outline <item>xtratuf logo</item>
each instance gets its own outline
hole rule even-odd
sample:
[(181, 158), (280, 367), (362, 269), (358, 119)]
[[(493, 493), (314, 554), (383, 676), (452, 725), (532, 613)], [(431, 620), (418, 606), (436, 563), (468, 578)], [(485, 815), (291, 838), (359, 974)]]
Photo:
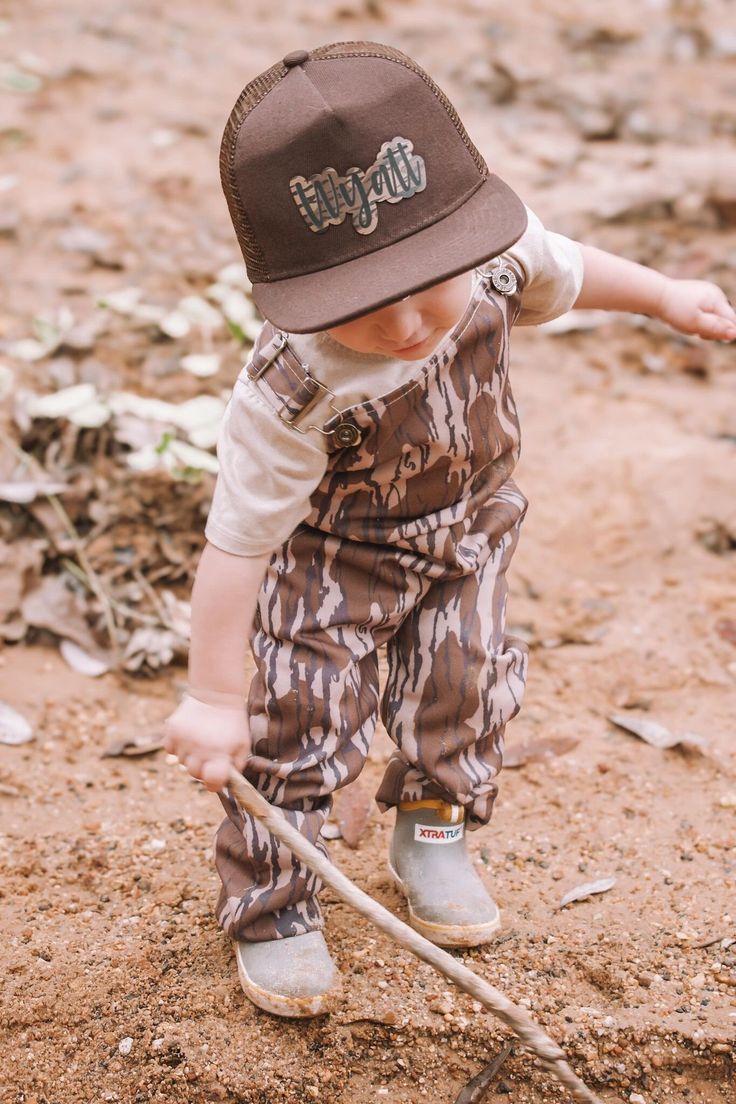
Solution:
[(452, 826), (440, 827), (418, 824), (415, 825), (414, 840), (420, 842), (434, 844), (446, 844), (454, 842), (462, 838), (464, 831), (464, 824), (462, 824)]

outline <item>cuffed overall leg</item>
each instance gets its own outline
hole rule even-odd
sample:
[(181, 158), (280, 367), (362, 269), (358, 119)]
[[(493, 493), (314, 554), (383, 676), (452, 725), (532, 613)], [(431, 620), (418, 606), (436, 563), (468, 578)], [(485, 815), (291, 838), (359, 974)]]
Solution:
[(506, 570), (518, 540), (518, 526), (507, 532), (475, 574), (435, 582), (426, 597), (415, 607), (388, 645), (389, 677), (382, 703), (383, 720), (396, 748), (376, 795), (381, 808), (435, 796), (465, 807), (468, 828), (476, 828), (490, 819), (497, 790), (495, 779), (501, 768), (505, 724), (518, 712), (524, 692), (528, 658), (527, 644), (504, 633), (507, 591)]
[[(401, 566), (383, 549), (327, 536), (315, 530), (299, 530), (272, 561), (261, 595), (253, 644), (256, 672), (251, 685), (249, 707), (253, 752), (244, 775), (318, 847), (320, 830), (330, 812), (333, 792), (353, 780), (362, 768), (376, 725), (378, 710), (378, 673), (376, 647), (390, 635), (429, 584)], [(222, 885), (216, 913), (223, 929), (235, 939), (257, 941), (292, 936), (323, 927), (316, 895), (318, 880), (256, 821), (223, 795), (221, 799), (227, 815), (216, 836), (215, 859)]]

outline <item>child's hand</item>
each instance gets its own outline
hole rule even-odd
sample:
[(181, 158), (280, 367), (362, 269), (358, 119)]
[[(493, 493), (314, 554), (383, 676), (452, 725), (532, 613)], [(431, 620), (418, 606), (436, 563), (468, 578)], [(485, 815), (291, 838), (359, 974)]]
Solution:
[(251, 741), (244, 700), (238, 704), (209, 704), (187, 695), (175, 711), (165, 722), (163, 743), (166, 750), (176, 756), (194, 778), (201, 780), (210, 792), (217, 792), (226, 786), (230, 766), (242, 771), (250, 754)]
[(736, 311), (729, 303), (724, 292), (715, 284), (705, 281), (669, 278), (663, 292), (658, 316), (675, 329), (686, 334), (696, 335), (706, 339), (725, 341), (736, 341)]

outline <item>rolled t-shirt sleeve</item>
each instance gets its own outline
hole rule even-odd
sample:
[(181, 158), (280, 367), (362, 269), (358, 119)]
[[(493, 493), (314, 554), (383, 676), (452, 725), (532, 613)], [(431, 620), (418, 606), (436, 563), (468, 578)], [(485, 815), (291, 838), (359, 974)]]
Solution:
[(579, 296), (583, 281), (584, 267), (582, 252), (579, 243), (562, 235), (546, 230), (539, 218), (527, 207), (528, 225), (522, 237), (501, 255), (500, 259), (509, 259), (521, 267), (525, 274), (526, 280), (521, 299), (521, 309), (515, 325), (537, 325), (556, 318), (570, 310)]
[(246, 556), (258, 556), (277, 549), (310, 512), (310, 497), (322, 478), (327, 466), (327, 453), (320, 440), (312, 440), (313, 434), (301, 434), (290, 428), (258, 394), (254, 386), (241, 375), (236, 383), (221, 425), (217, 448), (219, 470), (205, 532), (208, 541), (225, 552)]

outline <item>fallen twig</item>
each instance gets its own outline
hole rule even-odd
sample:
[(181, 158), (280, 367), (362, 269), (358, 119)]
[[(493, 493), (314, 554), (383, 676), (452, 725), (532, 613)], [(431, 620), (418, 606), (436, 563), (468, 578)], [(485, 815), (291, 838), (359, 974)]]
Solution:
[[(160, 618), (143, 613), (109, 595), (110, 606), (125, 618), (150, 627), (158, 628), (161, 624)], [(65, 568), (77, 578), (94, 593), (84, 573), (77, 564), (67, 558), (62, 561)]]
[(542, 1066), (570, 1090), (573, 1099), (581, 1104), (603, 1104), (600, 1100), (576, 1075), (567, 1062), (563, 1051), (528, 1014), (446, 951), (430, 942), (361, 890), (312, 845), (297, 829), (288, 823), (279, 809), (273, 806), (238, 772), (231, 768), (228, 780), (228, 789), (242, 807), (262, 822), (276, 838), (282, 842), (345, 901), (401, 945), (432, 966), (482, 1003), (520, 1038), (524, 1045), (539, 1058)]
[(482, 1101), (501, 1067), (505, 1061), (513, 1052), (513, 1044), (508, 1044), (484, 1069), (465, 1086), (457, 1098), (454, 1104), (478, 1104)]
[(720, 943), (725, 939), (728, 939), (728, 936), (719, 935), (702, 942), (689, 944), (690, 949), (705, 949)]
[(168, 614), (158, 594), (139, 569), (135, 568), (133, 572), (133, 576), (136, 581), (146, 593), (153, 607), (157, 612), (160, 624), (171, 632), (180, 640), (188, 645), (188, 640), (178, 631)]

